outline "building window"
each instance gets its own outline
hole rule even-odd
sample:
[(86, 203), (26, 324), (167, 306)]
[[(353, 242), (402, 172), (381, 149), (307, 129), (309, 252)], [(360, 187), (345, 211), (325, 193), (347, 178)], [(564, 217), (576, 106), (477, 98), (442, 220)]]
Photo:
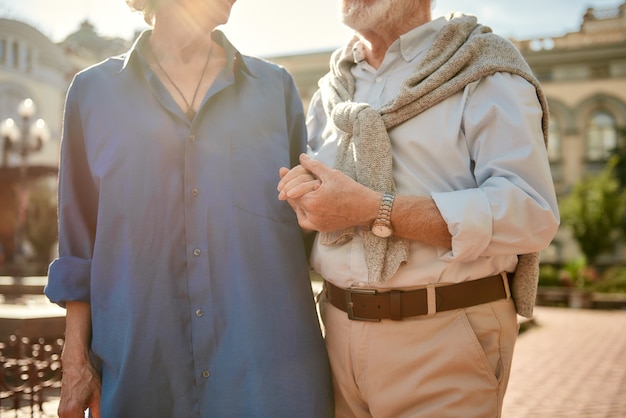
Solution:
[(595, 65), (590, 67), (590, 78), (594, 79), (598, 79), (609, 78), (610, 76), (610, 69), (608, 65)]
[(4, 39), (0, 39), (0, 63), (2, 64), (6, 63), (7, 59), (6, 54), (7, 56), (6, 47), (6, 40)]
[(12, 43), (12, 66), (15, 68), (19, 68), (20, 58), (19, 54), (20, 50), (18, 42), (17, 43), (16, 41)]
[(562, 157), (562, 146), (561, 129), (560, 124), (557, 118), (550, 118), (549, 125), (549, 134), (548, 151), (548, 155), (550, 162), (559, 162)]
[(586, 132), (586, 158), (590, 161), (600, 161), (608, 159), (611, 152), (616, 146), (617, 132), (615, 119), (611, 114), (605, 111), (595, 111), (591, 117)]
[(25, 52), (25, 70), (28, 72), (32, 72), (33, 66), (33, 53), (31, 48), (27, 48)]

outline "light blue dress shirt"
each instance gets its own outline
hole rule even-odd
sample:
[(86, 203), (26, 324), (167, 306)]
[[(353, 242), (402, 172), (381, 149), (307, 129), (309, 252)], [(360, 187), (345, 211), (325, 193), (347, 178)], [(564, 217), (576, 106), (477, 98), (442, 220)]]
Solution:
[(66, 104), (60, 168), (59, 201), (59, 257), (51, 263), (46, 294), (53, 302), (82, 301), (92, 304), (93, 356), (102, 371), (102, 417), (305, 417), (318, 418), (332, 415), (332, 388), (325, 349), (316, 314), (300, 230), (295, 215), (287, 203), (277, 199), (278, 168), (294, 165), (307, 145), (302, 105), (292, 77), (283, 69), (262, 60), (240, 55), (219, 31), (213, 38), (225, 48), (228, 63), (207, 93), (195, 118), (190, 122), (141, 56), (141, 47), (151, 35), (146, 30), (127, 54), (116, 57), (78, 73), (69, 88)]
[[(358, 235), (343, 245), (322, 245), (318, 240), (313, 247), (311, 265), (326, 279), (341, 287), (364, 286), (385, 289), (408, 289), (433, 283), (456, 283), (494, 275), (504, 271), (515, 272), (519, 255), (541, 251), (549, 245), (559, 226), (558, 206), (542, 129), (542, 110), (534, 86), (520, 76), (501, 71), (467, 85), (464, 89), (390, 130), (393, 162), (392, 174), (399, 195), (431, 197), (448, 226), (453, 248), (440, 248), (417, 241), (410, 241), (408, 259), (386, 283), (369, 283), (362, 238)], [(449, 18), (442, 17), (420, 26), (404, 34), (389, 47), (380, 66), (376, 69), (362, 59), (358, 42), (355, 51), (357, 63), (351, 69), (355, 82), (354, 102), (371, 104), (376, 109), (395, 99), (404, 81), (415, 72)], [(340, 132), (332, 123), (328, 123), (319, 92), (312, 99), (308, 120), (310, 155), (330, 166), (334, 166)]]

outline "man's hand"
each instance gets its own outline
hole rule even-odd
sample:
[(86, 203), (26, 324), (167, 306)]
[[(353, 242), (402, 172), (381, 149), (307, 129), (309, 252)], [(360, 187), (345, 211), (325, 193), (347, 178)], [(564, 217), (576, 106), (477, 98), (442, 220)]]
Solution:
[(360, 184), (341, 172), (312, 159), (303, 153), (300, 157), (301, 165), (289, 170), (284, 168), (280, 170), (281, 179), (278, 185), (279, 199), (288, 201), (296, 212), (300, 226), (305, 229), (326, 232), (359, 225), (369, 225), (377, 215), (381, 194), (374, 191)]

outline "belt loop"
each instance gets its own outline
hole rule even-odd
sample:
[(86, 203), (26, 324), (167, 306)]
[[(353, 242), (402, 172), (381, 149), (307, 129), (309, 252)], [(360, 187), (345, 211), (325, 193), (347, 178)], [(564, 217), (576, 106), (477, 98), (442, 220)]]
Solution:
[(437, 310), (436, 290), (434, 284), (430, 284), (426, 286), (427, 294), (427, 308), (428, 306), (427, 316), (430, 317), (434, 316), (436, 314)]
[(511, 298), (511, 294), (509, 285), (509, 281), (507, 273), (504, 271), (500, 273), (502, 279), (506, 295), (506, 299), (510, 299)]
[(403, 316), (402, 315), (402, 292), (398, 290), (390, 290), (390, 319), (397, 321), (402, 320)]

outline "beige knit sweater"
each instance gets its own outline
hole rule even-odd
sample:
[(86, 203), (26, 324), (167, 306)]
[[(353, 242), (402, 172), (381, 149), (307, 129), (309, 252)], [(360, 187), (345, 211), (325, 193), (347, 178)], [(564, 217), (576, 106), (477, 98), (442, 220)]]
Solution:
[[(414, 74), (404, 82), (396, 98), (376, 111), (365, 103), (352, 102), (355, 86), (350, 70), (354, 64), (352, 48), (357, 39), (355, 38), (342, 49), (335, 51), (331, 59), (330, 71), (319, 83), (325, 111), (343, 133), (338, 149), (335, 167), (368, 187), (381, 192), (394, 192), (395, 187), (392, 177), (392, 157), (388, 130), (424, 111), (463, 89), (468, 84), (498, 72), (506, 72), (522, 76), (536, 88), (537, 96), (543, 109), (543, 126), (544, 138), (547, 147), (548, 117), (547, 102), (538, 81), (517, 49), (508, 41), (492, 33), (490, 28), (478, 24), (475, 16), (452, 14), (446, 18), (450, 21), (437, 36), (432, 46)], [(387, 239), (379, 238), (367, 231), (362, 231), (369, 277), (369, 282), (383, 282), (389, 279), (408, 256), (408, 241), (392, 237)], [(511, 290), (519, 314), (526, 317), (532, 317), (538, 278), (539, 253), (520, 255)], [(355, 230), (351, 229), (321, 234), (321, 244), (330, 245), (340, 243), (350, 239)]]

